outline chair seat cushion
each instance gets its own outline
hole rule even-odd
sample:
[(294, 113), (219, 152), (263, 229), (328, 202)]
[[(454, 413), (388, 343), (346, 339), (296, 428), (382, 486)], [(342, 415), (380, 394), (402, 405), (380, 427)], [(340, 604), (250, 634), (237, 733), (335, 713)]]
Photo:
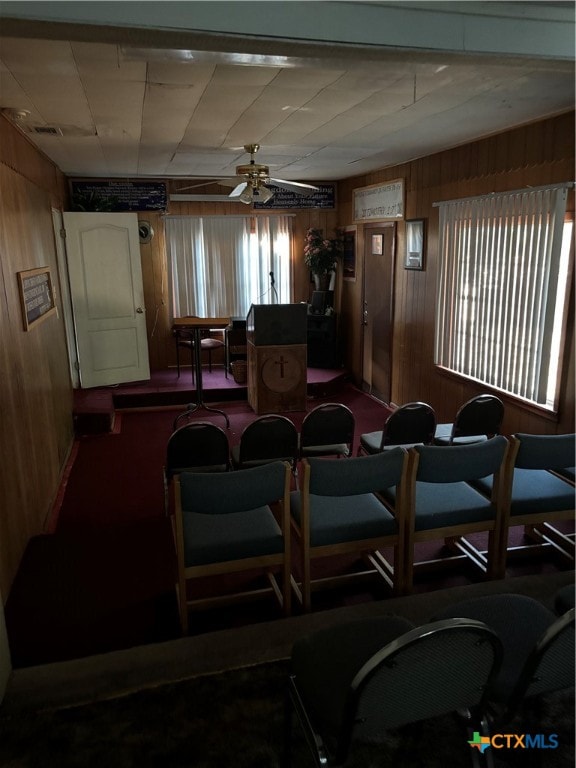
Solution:
[[(515, 468), (512, 493), (511, 516), (566, 510), (573, 510), (575, 506), (575, 499), (574, 488), (567, 482), (557, 477), (546, 470), (540, 470)], [(486, 495), (490, 494), (492, 487), (492, 477), (472, 482), (473, 486)]]
[(465, 482), (455, 483), (436, 483), (416, 482), (416, 493), (415, 530), (419, 531), (470, 523), (486, 521), (494, 518), (494, 508), (487, 498)]
[(284, 541), (279, 527), (269, 507), (266, 506), (241, 513), (215, 514), (201, 514), (184, 511), (183, 516), (185, 551), (185, 566), (189, 567), (266, 555), (283, 553)]
[(556, 470), (557, 474), (558, 474), (574, 483), (576, 480), (576, 467), (567, 467), (562, 469)]
[[(434, 443), (437, 445), (451, 445), (450, 437), (451, 439), (453, 424), (451, 423), (437, 425), (434, 437)], [(474, 435), (472, 436), (464, 436), (456, 438), (453, 442), (454, 445), (460, 445), (471, 444), (487, 440), (486, 435)]]
[(382, 440), (382, 431), (374, 431), (376, 432), (367, 433), (360, 435), (360, 443), (362, 447), (366, 452), (370, 453), (374, 453), (379, 452)]
[(219, 348), (224, 346), (224, 342), (220, 340), (213, 338), (205, 338), (201, 340), (201, 349), (214, 349)]
[[(457, 483), (429, 483), (418, 481), (416, 485), (415, 531), (430, 530), (437, 528), (490, 520), (494, 518), (494, 509), (487, 498), (465, 482)], [(395, 488), (389, 488), (382, 492), (383, 497), (392, 504), (395, 502)]]
[[(397, 534), (397, 526), (395, 518), (373, 494), (362, 494), (351, 497), (323, 496), (310, 494), (310, 544), (315, 547), (393, 535)], [(301, 519), (301, 496), (297, 490), (291, 493), (291, 514), (300, 525)]]
[[(382, 435), (382, 431), (378, 432), (366, 433), (360, 436), (360, 443), (362, 447), (366, 452), (371, 454), (380, 452), (381, 448)], [(407, 450), (416, 445), (421, 445), (424, 443), (413, 443), (399, 444), (384, 446), (384, 450), (390, 450), (393, 448), (400, 447)]]
[(350, 452), (348, 444), (344, 443), (312, 446), (311, 445), (301, 448), (301, 454), (304, 456), (328, 456), (333, 455), (348, 456)]
[(434, 438), (448, 438), (451, 436), (453, 425), (452, 423), (445, 423), (441, 424), (437, 424), (434, 436)]
[(295, 675), (297, 688), (317, 727), (324, 728), (333, 733), (341, 721), (346, 695), (353, 678), (366, 661), (388, 644), (414, 627), (408, 619), (392, 616), (359, 620), (327, 628), (295, 641), (292, 654), (292, 671)]
[(449, 436), (448, 438), (440, 437), (439, 438), (435, 437), (434, 440), (434, 444), (439, 445), (466, 445), (473, 444), (486, 441), (488, 438), (484, 435), (475, 435), (473, 436), (465, 436), (454, 438), (451, 442)]
[(275, 462), (282, 461), (286, 462), (293, 466), (294, 463), (294, 455), (290, 455), (282, 457), (277, 457), (247, 460), (240, 462), (240, 443), (231, 447), (230, 451), (232, 462), (235, 468), (245, 468), (256, 467)]

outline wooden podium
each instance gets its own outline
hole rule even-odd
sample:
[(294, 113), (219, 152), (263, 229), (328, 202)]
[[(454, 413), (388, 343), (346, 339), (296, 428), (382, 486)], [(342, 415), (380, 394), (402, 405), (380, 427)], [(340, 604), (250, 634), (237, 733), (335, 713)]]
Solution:
[(247, 352), (248, 402), (256, 414), (306, 411), (307, 383), (307, 309), (306, 304), (259, 305), (253, 304), (248, 313), (246, 330)]

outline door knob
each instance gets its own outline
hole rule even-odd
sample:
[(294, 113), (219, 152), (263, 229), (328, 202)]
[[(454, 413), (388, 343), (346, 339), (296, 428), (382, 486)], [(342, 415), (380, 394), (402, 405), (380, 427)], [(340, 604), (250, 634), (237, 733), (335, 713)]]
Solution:
[(142, 307), (138, 307), (136, 310), (137, 313), (142, 314), (144, 311)]

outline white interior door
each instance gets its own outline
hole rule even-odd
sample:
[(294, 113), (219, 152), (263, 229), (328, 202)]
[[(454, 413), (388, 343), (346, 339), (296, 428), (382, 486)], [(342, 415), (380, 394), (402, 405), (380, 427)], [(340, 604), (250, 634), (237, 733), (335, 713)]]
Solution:
[(80, 381), (83, 388), (150, 379), (137, 217), (136, 213), (64, 213), (70, 289), (76, 330)]

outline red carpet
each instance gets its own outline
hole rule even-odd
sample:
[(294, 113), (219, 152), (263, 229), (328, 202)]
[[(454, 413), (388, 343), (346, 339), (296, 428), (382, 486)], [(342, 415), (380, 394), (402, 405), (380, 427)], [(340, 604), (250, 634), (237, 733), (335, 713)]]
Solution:
[[(25, 666), (73, 658), (178, 637), (179, 631), (174, 588), (175, 556), (170, 522), (164, 515), (163, 465), (166, 445), (175, 418), (183, 408), (154, 411), (123, 411), (113, 433), (82, 436), (76, 443), (73, 457), (52, 515), (50, 535), (34, 537), (28, 544), (6, 606), (6, 621), (14, 667)], [(275, 602), (262, 601), (193, 616), (191, 632), (202, 632), (270, 620), (280, 616)], [(349, 384), (340, 383), (340, 389), (326, 397), (309, 400), (309, 409), (322, 402), (337, 401), (349, 405), (356, 418), (355, 452), (360, 434), (380, 428), (389, 409)], [(315, 597), (315, 611), (385, 598), (389, 595), (379, 580), (358, 586), (319, 593)], [(472, 573), (458, 566), (454, 571), (439, 573), (416, 582), (414, 591), (425, 591), (469, 583)], [(230, 419), (229, 444), (237, 443), (245, 426), (256, 417), (245, 401), (222, 403)], [(513, 564), (508, 575), (551, 572), (559, 568), (550, 558)], [(417, 560), (438, 556), (437, 543), (420, 545)], [(223, 416), (203, 411), (197, 417), (224, 426)], [(285, 414), (300, 428), (305, 412)], [(314, 566), (322, 572), (332, 566), (327, 562)], [(343, 560), (336, 564), (346, 569), (349, 564)]]
[[(60, 510), (53, 515), (51, 530), (63, 531), (71, 527), (123, 523), (164, 515), (163, 469), (166, 443), (173, 429), (173, 420), (184, 409), (121, 413), (121, 426), (118, 434), (86, 435), (80, 439), (77, 455), (68, 478)], [(355, 451), (361, 434), (381, 427), (389, 411), (384, 405), (349, 384), (344, 384), (334, 396), (309, 400), (309, 409), (333, 399), (350, 407), (356, 417), (356, 432)], [(230, 418), (229, 440), (231, 446), (239, 442), (242, 431), (256, 416), (245, 401), (221, 404)], [(221, 427), (225, 426), (223, 416), (205, 411), (199, 411), (196, 419), (210, 421)], [(306, 412), (291, 412), (286, 414), (299, 429)]]

